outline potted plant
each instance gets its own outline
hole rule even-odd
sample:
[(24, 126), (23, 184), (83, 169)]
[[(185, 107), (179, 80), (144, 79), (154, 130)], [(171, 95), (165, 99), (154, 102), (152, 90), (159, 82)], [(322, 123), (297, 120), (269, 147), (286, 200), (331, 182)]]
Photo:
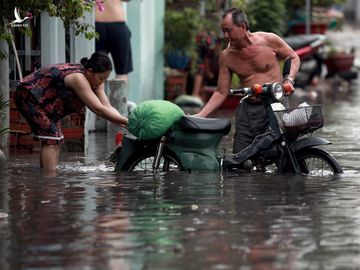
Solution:
[(285, 0), (272, 1), (260, 0), (255, 1), (250, 1), (246, 7), (246, 9), (250, 23), (250, 28), (252, 32), (259, 31), (272, 32), (282, 36), (285, 32), (285, 22), (284, 18), (286, 17), (286, 11)]
[[(306, 23), (307, 19), (310, 19), (310, 32), (315, 33), (324, 34), (328, 28), (340, 27), (338, 26), (341, 25), (340, 18), (334, 18), (334, 10), (331, 8), (337, 5), (341, 5), (345, 3), (345, 0), (311, 0), (311, 9), (310, 14), (305, 10), (304, 0), (286, 0), (286, 6), (288, 10), (288, 24), (290, 32), (294, 34), (306, 34)], [(339, 16), (339, 11), (336, 16)], [(310, 18), (306, 17), (310, 15)]]
[(165, 29), (164, 58), (167, 69), (165, 85), (165, 98), (168, 100), (173, 100), (178, 96), (186, 93), (188, 81), (188, 74), (195, 71), (198, 54), (197, 49), (196, 37), (199, 33), (201, 28), (203, 18), (201, 17), (197, 8), (193, 7), (183, 7), (179, 6), (180, 2), (176, 2), (167, 8), (164, 21)]
[(195, 37), (200, 30), (201, 20), (198, 10), (191, 8), (185, 8), (182, 10), (167, 10), (165, 14), (165, 36), (164, 53), (167, 67), (174, 68), (183, 70), (187, 68), (190, 60), (196, 58), (196, 41)]
[(348, 51), (347, 51), (343, 49), (338, 49), (334, 47), (330, 47), (329, 51), (328, 51), (324, 61), (328, 71), (328, 76), (332, 76), (338, 73), (341, 73), (350, 71), (353, 65), (355, 56), (354, 54), (356, 49), (352, 48)]

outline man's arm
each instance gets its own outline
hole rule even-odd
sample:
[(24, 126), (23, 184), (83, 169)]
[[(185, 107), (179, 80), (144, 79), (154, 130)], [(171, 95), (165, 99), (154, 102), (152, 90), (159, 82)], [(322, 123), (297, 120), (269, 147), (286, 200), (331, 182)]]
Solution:
[(199, 113), (195, 114), (195, 116), (202, 117), (206, 117), (208, 116), (219, 107), (220, 107), (223, 102), (224, 102), (228, 95), (229, 88), (231, 83), (231, 73), (228, 68), (225, 64), (223, 52), (220, 56), (219, 61), (219, 69), (218, 84), (217, 89), (212, 95), (210, 99), (207, 103), (202, 109)]
[(274, 34), (270, 35), (271, 40), (276, 47), (277, 45), (276, 52), (277, 50), (277, 55), (279, 59), (284, 60), (287, 58), (291, 58), (291, 67), (290, 71), (289, 76), (292, 80), (294, 80), (299, 69), (300, 65), (300, 59), (298, 55), (296, 53), (283, 39), (278, 36)]

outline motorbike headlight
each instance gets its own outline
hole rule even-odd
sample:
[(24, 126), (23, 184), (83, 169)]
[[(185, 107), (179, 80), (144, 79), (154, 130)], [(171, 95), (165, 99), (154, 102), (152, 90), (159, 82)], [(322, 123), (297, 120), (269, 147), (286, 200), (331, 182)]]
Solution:
[(283, 86), (279, 83), (274, 83), (272, 86), (271, 92), (272, 96), (275, 100), (280, 101), (284, 98), (284, 91)]

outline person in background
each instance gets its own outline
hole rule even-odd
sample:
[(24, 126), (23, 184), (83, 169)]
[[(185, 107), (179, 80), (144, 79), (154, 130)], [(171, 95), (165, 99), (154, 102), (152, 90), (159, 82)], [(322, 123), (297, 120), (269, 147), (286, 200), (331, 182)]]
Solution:
[[(250, 32), (249, 25), (246, 14), (242, 10), (235, 8), (231, 8), (224, 12), (222, 19), (221, 26), (224, 36), (228, 42), (228, 47), (221, 52), (219, 59), (219, 75), (217, 89), (212, 95), (208, 102), (196, 116), (203, 117), (207, 117), (223, 103), (227, 97), (231, 82), (232, 73), (237, 74), (240, 80), (241, 87), (250, 87), (256, 84), (262, 84), (274, 82), (283, 82), (290, 85), (294, 91), (294, 79), (300, 66), (300, 60), (296, 53), (285, 43), (283, 39), (273, 33), (261, 32)], [(255, 137), (265, 131), (268, 126), (268, 123), (264, 106), (260, 98), (252, 98), (246, 99), (236, 108), (235, 123), (235, 129), (233, 153), (238, 153), (252, 143)], [(280, 62), (287, 58), (291, 58), (291, 69), (288, 77), (282, 79), (282, 74), (280, 66)]]
[(103, 83), (108, 77), (112, 70), (112, 64), (110, 59), (106, 53), (102, 52), (94, 52), (89, 59), (87, 58), (81, 59), (81, 64), (71, 63), (49, 65), (41, 68), (22, 79), (17, 87), (15, 95), (16, 106), (29, 125), (34, 136), (34, 140), (41, 141), (40, 158), (40, 166), (45, 171), (55, 171), (58, 163), (60, 148), (64, 138), (61, 129), (61, 120), (68, 115), (82, 109), (84, 104), (94, 113), (110, 121), (119, 126), (127, 125), (128, 119), (120, 114), (116, 109), (112, 107), (104, 91)]
[(116, 75), (115, 79), (123, 80), (127, 82), (128, 80), (128, 74), (133, 70), (131, 44), (130, 41), (131, 33), (125, 22), (125, 12), (122, 5), (122, 2), (128, 2), (129, 0), (107, 0), (103, 2), (103, 8), (96, 9), (95, 16), (95, 30), (99, 35), (99, 39), (96, 40), (95, 46), (97, 51), (103, 50), (107, 53), (110, 53), (113, 61)]
[(194, 77), (194, 83), (192, 91), (192, 95), (202, 98), (203, 94), (203, 86), (217, 86), (218, 72), (219, 71), (218, 60), (219, 56), (223, 48), (223, 43), (221, 39), (212, 31), (203, 31), (197, 38), (198, 53), (196, 73)]

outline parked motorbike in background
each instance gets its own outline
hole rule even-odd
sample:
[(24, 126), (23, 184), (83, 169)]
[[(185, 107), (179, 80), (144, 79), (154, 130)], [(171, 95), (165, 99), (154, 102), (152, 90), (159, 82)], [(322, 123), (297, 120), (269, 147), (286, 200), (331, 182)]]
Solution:
[(300, 57), (301, 63), (299, 70), (296, 77), (296, 87), (303, 88), (313, 83), (315, 78), (321, 76), (323, 71), (324, 58), (325, 50), (325, 35), (319, 34), (306, 34), (302, 35), (298, 35), (290, 36), (284, 38), (285, 41), (297, 54)]
[[(279, 103), (291, 89), (286, 89), (282, 83), (277, 82), (260, 85), (255, 85), (251, 88), (231, 89), (230, 94), (235, 95), (240, 94), (246, 97), (256, 96), (262, 98), (269, 120), (269, 128), (267, 132), (256, 137), (252, 144), (239, 153), (227, 155), (219, 154), (218, 146), (222, 138), (230, 131), (231, 125), (229, 119), (213, 119), (201, 118), (185, 115), (166, 132), (160, 137), (153, 140), (140, 140), (130, 134), (124, 134), (122, 145), (112, 155), (111, 160), (116, 163), (115, 171), (147, 171), (151, 172), (160, 171), (234, 171), (276, 165), (276, 173), (292, 173), (310, 175), (331, 175), (341, 173), (342, 169), (334, 157), (325, 150), (315, 147), (331, 143), (323, 138), (311, 136), (312, 132), (322, 127), (323, 121), (321, 110), (321, 106), (309, 106), (287, 110), (273, 111), (272, 103)], [(290, 61), (286, 61), (284, 68), (284, 77), (290, 72)]]

